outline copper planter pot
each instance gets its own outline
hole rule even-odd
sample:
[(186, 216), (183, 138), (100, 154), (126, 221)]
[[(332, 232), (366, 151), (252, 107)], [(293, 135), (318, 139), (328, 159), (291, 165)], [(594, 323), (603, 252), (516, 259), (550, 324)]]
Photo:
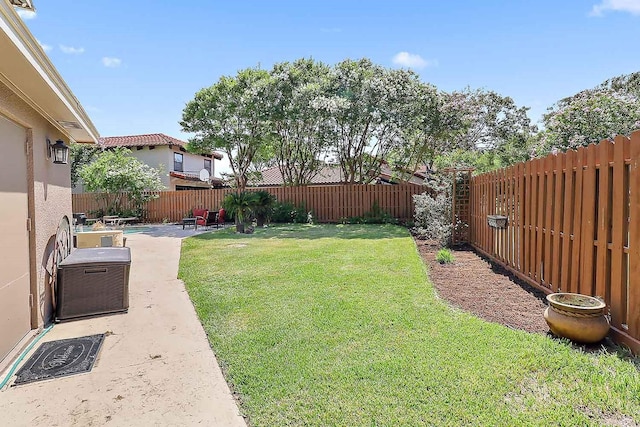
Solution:
[(549, 305), (544, 312), (544, 317), (552, 332), (557, 336), (564, 337), (577, 342), (586, 343), (595, 343), (601, 341), (608, 333), (610, 326), (605, 313), (606, 304), (598, 299), (590, 296), (572, 293), (554, 293), (546, 296)]

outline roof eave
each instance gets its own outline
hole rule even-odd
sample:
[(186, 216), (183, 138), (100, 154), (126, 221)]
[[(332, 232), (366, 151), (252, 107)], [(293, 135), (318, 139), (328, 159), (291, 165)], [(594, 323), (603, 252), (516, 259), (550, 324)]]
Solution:
[(97, 130), (77, 99), (73, 94), (53, 65), (35, 38), (28, 29), (11, 4), (5, 1), (0, 1), (0, 49), (3, 53), (3, 59), (0, 63), (0, 81), (6, 85), (61, 132), (69, 137), (70, 141), (96, 143), (99, 135)]
[(9, 0), (9, 1), (13, 6), (24, 9), (30, 10), (35, 12), (35, 8), (31, 0)]

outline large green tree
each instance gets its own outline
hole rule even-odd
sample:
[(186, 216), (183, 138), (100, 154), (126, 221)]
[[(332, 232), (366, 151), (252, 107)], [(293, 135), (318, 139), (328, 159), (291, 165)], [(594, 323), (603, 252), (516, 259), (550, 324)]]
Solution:
[(129, 156), (130, 150), (121, 147), (113, 149), (106, 150), (97, 155), (95, 159), (81, 168), (80, 175), (87, 191), (98, 193), (103, 205), (104, 212), (108, 214), (120, 214), (122, 210), (122, 201), (126, 197), (133, 201), (137, 209), (156, 196), (148, 192), (164, 189), (160, 177), (160, 169), (154, 169), (133, 157)]
[(277, 64), (272, 68), (269, 91), (270, 111), (270, 120), (274, 133), (271, 154), (283, 177), (285, 185), (299, 185), (308, 184), (318, 173), (324, 164), (321, 159), (328, 149), (329, 142), (324, 131), (327, 123), (327, 113), (315, 107), (315, 100), (325, 95), (328, 83), (329, 67), (311, 59), (301, 59), (292, 63), (286, 62)]
[(378, 174), (383, 160), (391, 153), (399, 149), (402, 143), (402, 127), (407, 121), (407, 114), (413, 110), (409, 107), (414, 101), (416, 89), (420, 83), (416, 74), (407, 70), (389, 70), (374, 64), (368, 59), (355, 60), (346, 60), (337, 64), (330, 72), (327, 95), (316, 98), (314, 104), (327, 114), (328, 124), (324, 129), (324, 133), (342, 171), (345, 181), (352, 183), (367, 183)]
[(640, 99), (640, 72), (636, 72), (631, 74), (618, 76), (613, 78), (609, 79), (600, 85), (599, 87), (603, 89), (609, 89), (615, 92), (628, 95), (632, 95)]
[(72, 143), (70, 146), (71, 172), (71, 183), (74, 188), (80, 183), (80, 170), (86, 165), (92, 162), (100, 152), (101, 148), (97, 145), (91, 144), (86, 144)]
[(440, 170), (446, 168), (459, 167), (469, 167), (474, 169), (474, 174), (483, 173), (510, 166), (517, 163), (529, 160), (532, 156), (538, 143), (538, 139), (536, 135), (532, 135), (529, 139), (523, 141), (519, 139), (515, 139), (502, 144), (497, 148), (465, 150), (460, 148), (444, 152), (439, 155), (435, 158), (434, 165), (436, 169)]
[(554, 149), (567, 150), (613, 138), (619, 134), (625, 135), (640, 128), (640, 71), (632, 74), (618, 76), (607, 80), (593, 89), (588, 89), (566, 98), (561, 99), (549, 109), (543, 118), (545, 129), (542, 135), (539, 150), (543, 153)]
[(533, 126), (527, 114), (528, 107), (519, 107), (511, 97), (501, 95), (493, 91), (483, 90), (473, 90), (467, 89), (460, 92), (454, 92), (451, 96), (461, 103), (459, 110), (464, 124), (464, 131), (461, 136), (461, 144), (467, 148), (473, 149), (478, 148), (486, 149), (497, 148), (504, 144), (513, 143), (515, 139), (523, 142), (538, 130)]
[(223, 150), (229, 158), (236, 186), (243, 191), (253, 171), (269, 166), (278, 165), (286, 185), (308, 184), (323, 166), (325, 157), (331, 158), (339, 165), (346, 183), (367, 183), (376, 178), (385, 162), (408, 175), (421, 165), (432, 166), (435, 159), (460, 148), (473, 151), (499, 150), (506, 161), (523, 158), (528, 149), (527, 142), (535, 131), (526, 115), (527, 109), (516, 105), (512, 99), (487, 90), (469, 90), (447, 93), (419, 80), (416, 74), (408, 70), (388, 69), (374, 64), (368, 59), (346, 60), (330, 67), (310, 58), (276, 64), (270, 72), (253, 69), (242, 70), (234, 77), (223, 77), (215, 84), (198, 92), (185, 108), (181, 124), (184, 131), (196, 133), (189, 145), (191, 151)]
[(446, 92), (438, 92), (433, 88), (424, 92), (416, 106), (417, 110), (412, 114), (413, 125), (406, 128), (411, 132), (403, 146), (409, 153), (404, 157), (412, 159), (410, 165), (424, 164), (429, 168), (455, 167), (468, 166), (484, 171), (506, 166), (530, 158), (530, 142), (536, 133), (536, 128), (531, 125), (527, 112), (528, 108), (516, 105), (512, 98), (503, 96), (493, 91), (466, 89), (462, 91)]
[(250, 68), (241, 71), (234, 77), (223, 77), (215, 84), (196, 93), (194, 99), (188, 102), (183, 111), (181, 126), (184, 131), (194, 133), (195, 137), (190, 139), (188, 147), (190, 151), (201, 152), (209, 152), (213, 150), (221, 150), (228, 156), (236, 187), (241, 191), (245, 189), (255, 160), (265, 160), (260, 154), (261, 150), (268, 149), (269, 141), (274, 136), (269, 121), (270, 108), (268, 96), (270, 74), (264, 70)]
[(599, 88), (583, 91), (571, 97), (561, 100), (549, 110), (543, 119), (545, 127), (542, 139), (542, 152), (554, 149), (567, 150), (613, 138), (619, 134), (625, 135), (640, 127), (640, 99), (633, 93), (600, 86)]
[(404, 123), (401, 127), (402, 137), (402, 142), (397, 150), (390, 154), (389, 159), (397, 171), (406, 171), (408, 176), (423, 164), (431, 168), (435, 159), (442, 154), (450, 151), (460, 146), (460, 137), (467, 130), (462, 109), (462, 103), (455, 97), (445, 92), (439, 92), (434, 86), (422, 83), (416, 86), (414, 94), (405, 105)]

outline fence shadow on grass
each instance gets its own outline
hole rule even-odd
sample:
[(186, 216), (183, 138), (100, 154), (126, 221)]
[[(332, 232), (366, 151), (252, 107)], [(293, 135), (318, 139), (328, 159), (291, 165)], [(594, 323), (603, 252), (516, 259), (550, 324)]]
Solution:
[(380, 239), (403, 238), (411, 236), (407, 229), (401, 226), (386, 224), (326, 224), (318, 225), (296, 224), (278, 224), (263, 228), (256, 228), (253, 234), (239, 234), (234, 232), (234, 226), (218, 232), (201, 234), (193, 237), (194, 239), (205, 240), (213, 240), (228, 239), (232, 240), (248, 238), (253, 239), (318, 239), (327, 238), (350, 239), (366, 239), (373, 240)]

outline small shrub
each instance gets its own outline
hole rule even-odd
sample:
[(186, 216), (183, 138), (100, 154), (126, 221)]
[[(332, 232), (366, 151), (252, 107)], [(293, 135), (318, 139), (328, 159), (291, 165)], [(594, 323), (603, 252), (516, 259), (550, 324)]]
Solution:
[(431, 185), (432, 190), (418, 195), (413, 196), (415, 207), (415, 225), (414, 232), (423, 238), (433, 240), (442, 246), (447, 246), (451, 243), (452, 230), (451, 211), (452, 207), (451, 196), (447, 190), (448, 186), (448, 182), (446, 178), (441, 178), (435, 180)]
[(398, 224), (398, 220), (389, 213), (380, 208), (377, 200), (373, 202), (371, 210), (358, 217), (341, 218), (340, 222), (344, 224)]
[(95, 218), (101, 218), (106, 215), (108, 215), (105, 209), (104, 208), (100, 208), (95, 210), (90, 210), (89, 213), (90, 217)]
[(308, 223), (313, 221), (313, 211), (307, 211), (304, 202), (297, 206), (293, 203), (288, 201), (276, 202), (273, 206), (271, 217), (271, 221), (275, 223)]
[(446, 248), (441, 248), (438, 252), (436, 256), (436, 261), (440, 263), (441, 264), (450, 264), (454, 262), (455, 260), (451, 250), (450, 250)]

